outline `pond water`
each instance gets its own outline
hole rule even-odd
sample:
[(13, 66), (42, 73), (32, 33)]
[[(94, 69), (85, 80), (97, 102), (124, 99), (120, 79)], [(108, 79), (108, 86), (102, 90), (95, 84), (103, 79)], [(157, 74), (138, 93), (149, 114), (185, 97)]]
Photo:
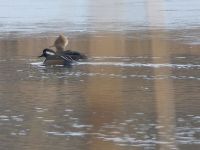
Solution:
[(150, 37), (139, 37), (135, 36), (140, 33), (102, 33), (92, 35), (86, 34), (70, 35), (70, 41), (69, 48), (81, 51), (88, 55), (88, 60), (75, 63), (69, 68), (60, 66), (55, 67), (42, 65), (42, 60), (37, 57), (45, 46), (49, 45), (57, 37), (35, 37), (8, 39), (1, 40), (0, 45), (1, 49), (0, 58), (0, 100), (1, 104), (0, 109), (0, 133), (1, 148), (19, 150), (26, 149), (66, 149), (67, 146), (70, 149), (102, 149), (185, 149), (197, 149), (200, 144), (200, 116), (199, 112), (200, 68), (198, 46), (184, 43), (167, 39), (162, 39), (158, 33), (152, 32)]
[[(1, 150), (52, 150), (56, 149), (63, 150), (90, 150), (130, 150), (197, 150), (200, 146), (200, 71), (199, 20), (190, 16), (194, 15), (198, 16), (200, 12), (198, 0), (186, 1), (132, 1), (128, 0), (115, 2), (116, 7), (113, 6), (114, 1), (89, 1), (83, 0), (67, 3), (61, 0), (55, 1), (38, 0), (32, 1), (19, 0), (19, 3), (13, 4), (11, 0), (3, 0), (0, 6), (1, 35), (0, 42), (0, 144)], [(73, 63), (71, 67), (57, 66), (43, 66), (43, 60), (37, 57), (41, 54), (42, 50), (52, 44), (61, 31), (70, 38), (67, 49), (78, 50), (88, 55), (88, 60)], [(160, 19), (156, 18), (157, 15), (166, 15)], [(5, 10), (12, 10), (6, 14)], [(134, 16), (135, 12), (141, 15)]]

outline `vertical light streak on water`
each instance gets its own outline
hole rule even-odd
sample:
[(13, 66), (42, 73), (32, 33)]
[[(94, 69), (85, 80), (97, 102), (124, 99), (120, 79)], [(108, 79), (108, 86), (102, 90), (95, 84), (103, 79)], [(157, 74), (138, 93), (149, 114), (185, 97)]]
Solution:
[[(175, 110), (174, 101), (173, 84), (171, 79), (167, 79), (163, 80), (155, 79), (154, 83), (155, 93), (155, 99), (157, 107), (157, 120), (159, 125), (158, 132), (159, 137), (159, 141), (166, 142), (169, 144), (161, 144), (160, 147), (161, 150), (169, 150), (172, 148), (177, 148), (176, 144), (175, 133), (175, 126), (176, 128), (175, 119)], [(167, 50), (167, 45), (166, 41), (163, 40), (159, 37), (163, 36), (167, 37), (166, 33), (162, 32), (162, 30), (158, 31), (153, 31), (151, 32), (152, 36), (152, 40), (151, 45), (152, 53), (154, 57), (158, 56), (162, 56), (163, 58), (162, 60), (158, 59), (153, 59), (153, 63), (160, 63), (164, 62), (166, 63), (170, 63), (170, 54)], [(164, 14), (159, 11), (159, 10), (163, 9), (164, 5), (163, 6), (164, 2), (163, 0), (149, 0), (148, 3), (148, 13), (150, 25), (153, 26), (156, 24), (164, 24), (165, 20)], [(163, 75), (170, 76), (172, 73), (171, 68), (154, 68), (154, 72), (155, 76), (159, 75)]]
[[(99, 131), (104, 123), (108, 124), (112, 122), (116, 118), (122, 115), (121, 113), (124, 108), (122, 106), (123, 96), (121, 91), (123, 91), (123, 79), (121, 78), (117, 78), (113, 79), (107, 78), (96, 77), (94, 78), (88, 78), (87, 82), (87, 86), (85, 89), (85, 94), (87, 98), (88, 109), (91, 113), (91, 114), (95, 113), (97, 117), (95, 117), (91, 115), (88, 120), (89, 120), (90, 125), (91, 124), (95, 127), (94, 132)], [(90, 38), (89, 41), (89, 49), (92, 50), (89, 55), (96, 55), (98, 51), (99, 52), (98, 56), (99, 55), (107, 53), (110, 54), (116, 53), (115, 50), (116, 50), (115, 45), (116, 41), (122, 42), (121, 43), (121, 48), (124, 49), (125, 45), (125, 37), (117, 37), (113, 35), (112, 37), (108, 37)], [(115, 143), (104, 143), (103, 145), (101, 139), (96, 138), (91, 136), (91, 137), (90, 141), (94, 141), (90, 143), (90, 148), (93, 149), (105, 149), (109, 148), (110, 149), (120, 150), (120, 147), (115, 145)], [(102, 68), (101, 73), (108, 72), (117, 72), (117, 74), (121, 74), (121, 70), (117, 70), (114, 68)], [(100, 69), (94, 70), (93, 66), (88, 66), (88, 72), (98, 71)], [(106, 95), (110, 95), (109, 97)], [(121, 52), (124, 53), (126, 52)]]

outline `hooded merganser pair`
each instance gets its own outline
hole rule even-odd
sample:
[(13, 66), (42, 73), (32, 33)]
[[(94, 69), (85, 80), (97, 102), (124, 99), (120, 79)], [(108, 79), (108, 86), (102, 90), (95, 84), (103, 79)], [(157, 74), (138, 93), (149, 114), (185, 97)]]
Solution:
[(54, 47), (56, 48), (56, 52), (51, 49), (48, 48), (44, 49), (42, 55), (38, 57), (44, 57), (46, 58), (44, 62), (45, 65), (69, 65), (73, 62), (82, 59), (87, 59), (87, 57), (83, 54), (77, 51), (67, 50), (65, 50), (65, 46), (66, 47), (68, 43), (68, 39), (63, 35), (60, 35), (55, 41), (53, 45), (50, 47)]

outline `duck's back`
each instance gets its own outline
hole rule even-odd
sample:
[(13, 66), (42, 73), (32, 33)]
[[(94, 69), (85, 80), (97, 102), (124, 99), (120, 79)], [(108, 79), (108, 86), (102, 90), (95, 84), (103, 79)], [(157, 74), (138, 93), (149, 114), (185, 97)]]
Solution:
[(69, 56), (74, 60), (87, 59), (86, 55), (83, 54), (77, 51), (68, 50), (61, 52), (64, 54), (62, 55)]

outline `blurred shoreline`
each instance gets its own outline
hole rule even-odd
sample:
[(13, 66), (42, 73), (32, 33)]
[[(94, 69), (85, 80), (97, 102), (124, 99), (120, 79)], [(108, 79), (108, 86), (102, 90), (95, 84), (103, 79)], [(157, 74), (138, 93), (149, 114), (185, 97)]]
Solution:
[(2, 32), (0, 35), (0, 40), (6, 39), (9, 40), (28, 37), (31, 38), (43, 38), (47, 37), (52, 38), (58, 36), (59, 34), (63, 34), (70, 37), (74, 37), (86, 35), (91, 36), (104, 36), (106, 35), (127, 36), (127, 38), (142, 39), (147, 39), (151, 38), (152, 34), (156, 33), (158, 37), (167, 40), (169, 40), (181, 42), (186, 44), (195, 45), (199, 45), (200, 43), (200, 35), (199, 33), (200, 29), (198, 28), (177, 29), (163, 29), (159, 28), (161, 29), (144, 29), (136, 30), (138, 29), (133, 30), (113, 31), (112, 30), (108, 31), (104, 30), (88, 31), (64, 31), (66, 30), (61, 31), (57, 31), (37, 32)]

